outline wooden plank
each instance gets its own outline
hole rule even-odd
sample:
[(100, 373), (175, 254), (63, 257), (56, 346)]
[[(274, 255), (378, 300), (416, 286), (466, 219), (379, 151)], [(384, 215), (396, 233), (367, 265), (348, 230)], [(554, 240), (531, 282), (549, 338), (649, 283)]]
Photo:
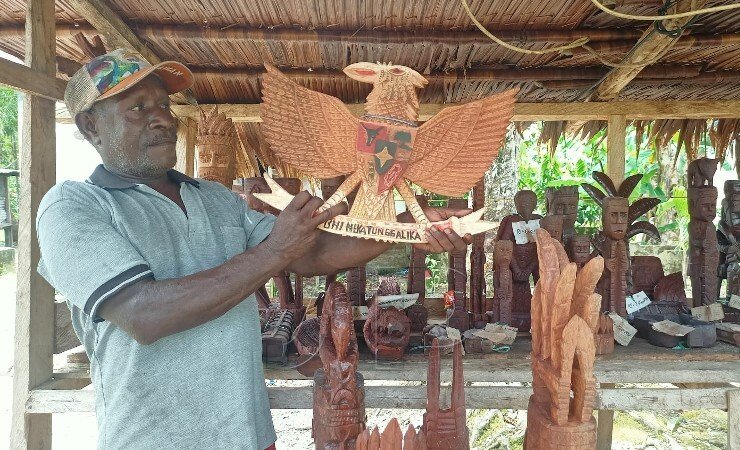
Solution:
[(607, 141), (607, 173), (614, 183), (615, 187), (618, 189), (625, 177), (625, 149), (626, 119), (624, 115), (613, 115), (608, 118)]
[[(513, 121), (551, 121), (574, 120), (608, 120), (609, 116), (622, 115), (628, 120), (669, 119), (736, 118), (740, 117), (740, 100), (716, 100), (708, 101), (698, 100), (696, 101), (634, 101), (579, 103), (515, 103)], [(261, 122), (259, 104), (220, 104), (218, 109), (237, 122)], [(449, 104), (420, 104), (420, 120), (427, 120)], [(180, 117), (189, 117), (197, 121), (199, 112), (196, 107), (188, 105), (173, 105), (173, 112)], [(364, 113), (364, 104), (346, 104), (353, 114), (359, 116)], [(205, 104), (198, 107), (209, 107), (214, 106)]]
[(728, 430), (728, 442), (727, 449), (740, 449), (740, 389), (735, 389), (727, 391)]
[[(597, 439), (596, 450), (610, 450), (612, 447), (613, 427), (614, 419), (614, 410), (606, 409), (597, 411)], [(605, 389), (608, 388), (614, 388), (616, 384), (610, 383), (601, 383), (600, 387)]]
[(195, 150), (197, 137), (197, 122), (189, 117), (179, 118), (179, 124), (177, 136), (177, 162), (175, 169), (189, 176), (194, 177)]
[[(133, 31), (108, 5), (104, 0), (69, 0), (70, 6), (104, 36), (109, 45), (117, 48), (121, 47), (132, 49), (139, 53), (150, 63), (154, 65), (162, 61), (158, 56), (141, 41)], [(183, 93), (175, 94), (171, 97), (180, 103), (196, 104), (195, 99), (188, 90)]]
[[(618, 410), (675, 410), (726, 409), (728, 404), (727, 393), (737, 388), (687, 389), (654, 388), (640, 389), (599, 388), (597, 392), (596, 408)], [(86, 389), (73, 391), (57, 390), (35, 390), (30, 393), (27, 404), (28, 412), (39, 413), (94, 412), (94, 391)], [(526, 409), (533, 388), (525, 386), (466, 386), (466, 408), (471, 409)], [(426, 405), (426, 386), (421, 385), (407, 386), (365, 386), (365, 407), (372, 408), (424, 409)], [(296, 387), (268, 387), (271, 409), (312, 409), (312, 385)], [(450, 398), (450, 387), (445, 385), (442, 389), (442, 398)]]
[(46, 99), (63, 101), (64, 93), (67, 82), (56, 77), (54, 73), (50, 75), (46, 73), (34, 70), (25, 65), (16, 63), (12, 61), (4, 59), (0, 59), (0, 84), (10, 88), (30, 94), (37, 95)]
[[(14, 449), (51, 449), (51, 416), (47, 414), (34, 415), (28, 414), (25, 405), (29, 392), (50, 378), (53, 366), (52, 357), (54, 338), (54, 290), (36, 271), (40, 256), (36, 235), (36, 217), (39, 204), (43, 196), (55, 182), (56, 158), (55, 138), (54, 101), (26, 94), (23, 98), (21, 123), (22, 127), (20, 158), (19, 235), (17, 253), (17, 287), (12, 421), (10, 447)], [(52, 78), (55, 73), (55, 47), (54, 0), (28, 0), (26, 14), (26, 63), (32, 70)]]

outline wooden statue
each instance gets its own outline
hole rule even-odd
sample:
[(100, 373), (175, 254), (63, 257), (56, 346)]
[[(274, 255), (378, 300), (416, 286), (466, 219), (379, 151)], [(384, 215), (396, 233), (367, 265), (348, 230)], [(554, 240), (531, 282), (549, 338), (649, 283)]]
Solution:
[(306, 377), (313, 377), (317, 369), (321, 367), (321, 361), (318, 353), (318, 349), (320, 344), (320, 317), (313, 317), (303, 320), (294, 331), (293, 339), (296, 349), (299, 355), (295, 369)]
[(402, 358), (409, 341), (411, 329), (411, 322), (403, 310), (393, 307), (383, 308), (379, 307), (378, 299), (388, 295), (400, 295), (400, 288), (397, 282), (391, 278), (382, 278), (372, 305), (370, 306), (367, 319), (364, 324), (363, 331), (365, 340), (372, 354), (382, 360), (398, 360)]
[(615, 348), (614, 329), (614, 323), (612, 318), (605, 314), (600, 314), (598, 320), (597, 329), (594, 334), (594, 338), (596, 355), (612, 354)]
[[(448, 253), (448, 271), (447, 275), (448, 285), (448, 291), (453, 292), (454, 298), (454, 307), (452, 311), (452, 315), (448, 317), (448, 325), (457, 329), (462, 332), (470, 328), (470, 322), (467, 293), (468, 276), (467, 271), (467, 249), (459, 251), (456, 250)], [(455, 209), (462, 209), (467, 208), (468, 204), (467, 199), (450, 199), (448, 202), (448, 208)]]
[(440, 356), (439, 341), (435, 338), (432, 343), (429, 360), (427, 386), (427, 407), (423, 417), (422, 429), (427, 439), (427, 449), (432, 450), (446, 450), (450, 449), (463, 450), (469, 449), (469, 431), (466, 425), (466, 417), (464, 383), (464, 379), (462, 363), (462, 342), (455, 339), (453, 350), (453, 369), (450, 408), (440, 410)]
[(563, 216), (557, 215), (549, 215), (540, 219), (540, 227), (546, 230), (553, 238), (562, 243), (563, 241), (563, 224), (564, 220)]
[(596, 424), (593, 414), (596, 393), (593, 367), (595, 356), (594, 335), (597, 331), (599, 316), (600, 297), (594, 290), (602, 272), (604, 261), (601, 257), (593, 258), (579, 272), (575, 263), (570, 263), (561, 244), (555, 240), (544, 230), (537, 230), (537, 249), (540, 273), (532, 303), (532, 349), (533, 393), (529, 400), (524, 448), (528, 450), (555, 449), (594, 449), (596, 444)]
[[(409, 182), (441, 195), (459, 197), (468, 192), (490, 166), (496, 157), (513, 112), (516, 89), (462, 105), (446, 108), (422, 125), (417, 127), (419, 103), (415, 89), (424, 87), (428, 83), (418, 72), (404, 66), (358, 63), (345, 67), (344, 72), (357, 81), (374, 84), (367, 98), (366, 115), (356, 118), (339, 99), (303, 88), (268, 64), (263, 80), (262, 128), (265, 138), (279, 159), (320, 179), (348, 175), (343, 183), (320, 210), (332, 207), (352, 192), (358, 192), (348, 215), (339, 216), (321, 226), (325, 231), (346, 235), (388, 241), (417, 243), (427, 241), (424, 232), (430, 223), (416, 199)], [(479, 233), (495, 227), (493, 223), (480, 221), (482, 210), (463, 218), (443, 221), (442, 226), (451, 227), (461, 235)], [(397, 224), (393, 190), (398, 191), (417, 223), (413, 224)], [(261, 198), (276, 207), (284, 208), (292, 196), (276, 195)]]
[(713, 178), (718, 167), (719, 160), (704, 157), (696, 159), (690, 162), (687, 171), (687, 188), (713, 187)]
[[(665, 274), (661, 260), (657, 256), (647, 255), (631, 256), (632, 285), (629, 294), (634, 294), (642, 291), (652, 299), (654, 295), (655, 287)], [(716, 268), (712, 274), (716, 276)]]
[(364, 380), (361, 374), (356, 371), (359, 355), (354, 328), (353, 311), (348, 299), (345, 287), (340, 283), (334, 282), (329, 287), (324, 301), (320, 327), (320, 340), (319, 353), (323, 367), (316, 371), (314, 377), (314, 398), (312, 435), (317, 450), (344, 449), (354, 450), (357, 437), (365, 428)]
[(575, 235), (575, 225), (577, 217), (579, 199), (578, 186), (564, 186), (555, 188), (551, 187), (547, 188), (545, 192), (546, 202), (546, 216), (558, 215), (563, 217), (562, 232), (563, 235), (562, 242), (567, 244), (571, 237)]
[[(656, 305), (673, 305), (671, 313), (677, 313), (681, 307), (686, 306), (687, 301), (683, 276), (682, 272), (677, 272), (665, 276), (656, 284), (653, 293), (653, 304), (648, 306), (648, 309)], [(651, 311), (660, 314), (665, 311)]]
[(690, 218), (688, 226), (689, 242), (688, 273), (691, 279), (693, 306), (699, 306), (714, 303), (718, 298), (718, 286), (717, 269), (719, 265), (719, 256), (717, 234), (713, 221), (716, 216), (716, 205), (718, 193), (716, 188), (712, 186), (692, 187), (687, 189), (688, 207)]
[(235, 175), (235, 165), (237, 140), (236, 131), (231, 119), (226, 117), (224, 113), (219, 113), (216, 105), (208, 114), (204, 109), (200, 108), (200, 119), (198, 123), (198, 136), (197, 140), (198, 150), (198, 177), (208, 180), (218, 182), (231, 189)]
[(426, 441), (426, 437), (421, 429), (418, 433), (410, 423), (405, 435), (403, 435), (397, 419), (393, 418), (389, 422), (382, 434), (376, 426), (372, 431), (366, 429), (361, 433), (357, 440), (357, 448), (364, 450), (427, 450)]
[(514, 200), (517, 213), (504, 217), (498, 230), (497, 241), (505, 239), (513, 242), (513, 252), (511, 261), (512, 283), (512, 316), (509, 325), (517, 327), (521, 331), (530, 331), (530, 306), (532, 295), (529, 281), (531, 277), (537, 278), (537, 251), (533, 233), (528, 233), (529, 241), (525, 243), (517, 243), (514, 230), (514, 224), (536, 220), (543, 217), (533, 213), (537, 203), (536, 194), (530, 190), (521, 190), (515, 194)]
[[(417, 304), (413, 305), (406, 310), (408, 316), (411, 321), (411, 328), (412, 332), (421, 332), (427, 324), (428, 316), (428, 310), (424, 305), (426, 293), (426, 255), (428, 254), (412, 245), (411, 251), (407, 283), (407, 293), (419, 293), (419, 299)], [(417, 201), (423, 209), (428, 207), (428, 201), (424, 195), (416, 195)]]
[(500, 240), (495, 242), (494, 251), (494, 272), (493, 279), (494, 289), (493, 304), (491, 309), (494, 313), (492, 318), (494, 322), (502, 322), (508, 324), (512, 324), (513, 280), (511, 268), (511, 264), (514, 242), (507, 240)]
[(588, 183), (582, 183), (582, 187), (602, 209), (602, 229), (593, 239), (592, 243), (597, 252), (604, 258), (605, 263), (604, 273), (599, 285), (599, 291), (602, 296), (602, 310), (612, 311), (623, 317), (627, 316), (626, 307), (626, 294), (630, 291), (631, 277), (629, 251), (629, 238), (640, 233), (644, 233), (660, 241), (660, 233), (654, 225), (646, 221), (634, 221), (660, 203), (657, 198), (641, 198), (630, 205), (628, 199), (634, 189), (642, 179), (642, 174), (633, 175), (624, 180), (618, 190), (613, 182), (605, 173), (594, 171), (592, 175), (595, 181), (602, 187), (603, 191)]
[[(486, 303), (487, 296), (484, 269), (486, 258), (484, 249), (485, 239), (485, 234), (481, 233), (473, 237), (470, 256), (470, 300), (472, 313), (473, 327), (478, 328), (483, 328), (488, 322)], [(473, 210), (484, 208), (485, 204), (485, 188), (483, 178), (473, 187)]]
[(721, 217), (717, 231), (717, 236), (719, 251), (719, 268), (718, 272), (720, 279), (727, 279), (726, 293), (728, 302), (732, 294), (740, 296), (740, 180), (727, 180), (724, 185), (724, 198), (721, 205)]
[(591, 241), (588, 236), (580, 234), (574, 234), (567, 242), (565, 246), (569, 258), (572, 262), (576, 263), (579, 270), (583, 268), (584, 266), (593, 256), (591, 248)]

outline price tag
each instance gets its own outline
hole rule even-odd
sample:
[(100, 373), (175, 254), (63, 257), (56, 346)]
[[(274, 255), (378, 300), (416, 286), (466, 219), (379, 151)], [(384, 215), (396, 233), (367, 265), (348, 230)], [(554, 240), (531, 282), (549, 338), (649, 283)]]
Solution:
[(521, 221), (512, 223), (512, 228), (514, 235), (516, 244), (525, 244), (531, 242), (535, 242), (535, 235), (536, 230), (540, 228), (540, 219), (534, 219), (527, 222)]
[(648, 296), (643, 291), (634, 294), (626, 297), (626, 310), (628, 314), (630, 314), (643, 308), (649, 305), (651, 302)]
[(614, 337), (616, 342), (623, 346), (627, 346), (630, 342), (637, 332), (637, 330), (633, 327), (623, 318), (613, 312), (607, 313), (613, 321)]
[(728, 306), (740, 310), (740, 296), (736, 295), (737, 294), (732, 294), (729, 301)]
[(668, 320), (664, 320), (652, 324), (652, 328), (657, 331), (670, 335), (675, 336), (684, 336), (694, 330), (694, 328), (689, 326), (683, 325)]
[(693, 317), (699, 320), (707, 322), (717, 321), (724, 318), (724, 312), (721, 303), (712, 303), (714, 304), (691, 308), (691, 313)]
[(417, 293), (410, 294), (405, 294), (395, 295), (381, 296), (375, 297), (379, 307), (384, 308), (394, 307), (400, 309), (404, 309), (409, 307), (415, 304), (418, 300), (419, 294)]

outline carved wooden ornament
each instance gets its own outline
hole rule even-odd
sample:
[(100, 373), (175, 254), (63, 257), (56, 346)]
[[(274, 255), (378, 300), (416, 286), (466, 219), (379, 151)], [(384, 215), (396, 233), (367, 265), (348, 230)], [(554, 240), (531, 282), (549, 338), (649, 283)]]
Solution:
[[(263, 80), (263, 97), (262, 112), (264, 136), (279, 159), (320, 179), (348, 175), (339, 188), (321, 207), (320, 211), (337, 204), (356, 190), (356, 197), (348, 215), (342, 215), (321, 225), (321, 229), (338, 234), (385, 241), (418, 243), (426, 242), (424, 230), (431, 225), (415, 197), (410, 182), (441, 195), (459, 197), (466, 193), (479, 181), (495, 159), (512, 116), (516, 89), (462, 105), (446, 108), (421, 126), (417, 125), (419, 103), (415, 89), (426, 86), (426, 80), (414, 70), (403, 66), (357, 63), (344, 68), (344, 72), (353, 79), (374, 85), (367, 98), (366, 114), (360, 118), (354, 117), (339, 99), (301, 87), (269, 64)], [(454, 229), (459, 234), (476, 234), (492, 229), (497, 224), (481, 220), (483, 209), (462, 219), (451, 219), (436, 224)], [(415, 220), (415, 224), (396, 223), (393, 189), (398, 191)], [(273, 195), (257, 195), (262, 201), (282, 210), (293, 197), (273, 190)]]

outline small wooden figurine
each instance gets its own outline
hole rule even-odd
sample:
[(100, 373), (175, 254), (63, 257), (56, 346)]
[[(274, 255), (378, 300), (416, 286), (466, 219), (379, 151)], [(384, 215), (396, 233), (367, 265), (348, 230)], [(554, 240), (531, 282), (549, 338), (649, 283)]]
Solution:
[(593, 370), (595, 355), (594, 335), (598, 326), (600, 298), (594, 291), (603, 269), (603, 260), (600, 256), (593, 259), (579, 272), (575, 263), (569, 263), (561, 244), (549, 236), (545, 230), (537, 230), (537, 246), (540, 274), (532, 304), (532, 348), (533, 394), (530, 398), (524, 447), (527, 450), (554, 449), (594, 449), (596, 444), (596, 424), (593, 414), (596, 392)]
[(231, 189), (235, 175), (235, 166), (237, 138), (236, 131), (231, 119), (226, 117), (224, 113), (219, 113), (216, 105), (208, 114), (204, 109), (200, 109), (200, 119), (198, 123), (198, 136), (197, 140), (198, 150), (198, 177), (208, 180), (218, 182)]
[(593, 257), (590, 238), (588, 236), (580, 234), (574, 234), (565, 245), (568, 256), (571, 261), (577, 264), (579, 271)]
[[(419, 105), (416, 89), (426, 86), (427, 80), (409, 67), (361, 62), (344, 68), (345, 74), (358, 81), (372, 84), (373, 88), (367, 98), (366, 115), (356, 118), (339, 99), (301, 87), (272, 66), (266, 65), (267, 72), (263, 78), (262, 126), (264, 135), (271, 148), (282, 161), (320, 179), (344, 175), (348, 176), (319, 211), (332, 207), (356, 190), (356, 197), (348, 215), (342, 215), (320, 226), (326, 231), (345, 235), (388, 241), (417, 243), (426, 241), (425, 229), (431, 225), (416, 199), (409, 182), (441, 195), (459, 197), (468, 192), (490, 166), (496, 157), (513, 112), (516, 89), (462, 105), (446, 108), (422, 125), (417, 125)], [(439, 223), (453, 228), (460, 234), (475, 234), (495, 227), (493, 223), (479, 221), (484, 211), (479, 211), (464, 218), (447, 220)], [(397, 224), (393, 191), (400, 194), (417, 224)], [(263, 196), (262, 199), (282, 208), (290, 201), (290, 196)]]
[(633, 175), (624, 180), (618, 189), (609, 176), (595, 170), (592, 175), (603, 191), (588, 183), (582, 183), (582, 187), (602, 209), (602, 230), (592, 239), (593, 246), (604, 259), (604, 273), (599, 285), (599, 291), (602, 296), (602, 310), (612, 311), (623, 317), (627, 316), (626, 307), (626, 296), (628, 292), (628, 281), (631, 277), (629, 261), (629, 238), (640, 233), (644, 233), (660, 241), (660, 233), (654, 225), (646, 221), (634, 221), (659, 204), (660, 200), (656, 198), (641, 198), (630, 205), (628, 199), (634, 189), (642, 179), (642, 174)]
[(513, 281), (511, 267), (511, 262), (514, 243), (508, 240), (498, 240), (494, 246), (494, 271), (493, 282), (494, 286), (493, 303), (491, 309), (493, 312), (492, 322), (502, 322), (508, 324), (512, 324), (513, 320), (512, 312), (513, 292)]
[(546, 216), (555, 215), (563, 216), (562, 236), (563, 234), (562, 242), (567, 244), (571, 237), (575, 235), (575, 225), (577, 218), (579, 198), (578, 186), (563, 186), (555, 188), (551, 187), (546, 189), (545, 193), (546, 201)]
[(363, 331), (365, 340), (372, 354), (382, 360), (398, 360), (402, 358), (409, 341), (411, 329), (410, 320), (403, 310), (394, 307), (380, 308), (378, 299), (383, 296), (400, 294), (400, 287), (394, 279), (381, 279), (380, 285), (373, 302), (369, 309), (368, 317), (364, 324)]
[(397, 419), (393, 418), (389, 422), (382, 434), (376, 426), (373, 430), (366, 429), (358, 436), (357, 443), (357, 449), (368, 450), (427, 450), (426, 441), (426, 437), (421, 429), (418, 433), (410, 423), (405, 435), (403, 435)]
[(516, 326), (521, 331), (530, 331), (530, 306), (532, 295), (530, 284), (530, 277), (537, 278), (537, 250), (534, 235), (530, 233), (529, 241), (525, 243), (517, 243), (514, 230), (514, 224), (540, 219), (543, 217), (533, 213), (537, 203), (536, 194), (530, 190), (521, 190), (515, 194), (514, 201), (517, 213), (503, 218), (497, 234), (497, 241), (505, 239), (513, 242), (513, 250), (511, 262), (512, 282), (512, 316), (509, 325)]
[(359, 357), (357, 342), (355, 334), (352, 308), (348, 299), (345, 287), (341, 283), (335, 282), (328, 287), (323, 306), (323, 313), (321, 317), (319, 353), (323, 367), (316, 371), (314, 377), (314, 395), (312, 434), (316, 450), (342, 449), (354, 449), (357, 437), (365, 428), (364, 379), (356, 370)]
[(691, 279), (693, 306), (707, 305), (716, 302), (719, 296), (717, 270), (719, 263), (719, 255), (717, 233), (713, 221), (716, 217), (717, 188), (712, 185), (712, 177), (717, 166), (718, 160), (705, 158), (701, 158), (691, 162), (689, 168), (687, 193), (690, 218), (688, 226), (689, 242), (689, 264), (688, 273)]
[(427, 407), (423, 417), (422, 429), (427, 438), (427, 449), (432, 450), (446, 450), (450, 449), (463, 450), (469, 450), (469, 431), (466, 425), (466, 415), (463, 368), (462, 363), (462, 343), (458, 340), (454, 341), (453, 352), (453, 370), (450, 407), (446, 409), (440, 409), (440, 353), (438, 340), (434, 339), (431, 347), (428, 370), (427, 389)]

